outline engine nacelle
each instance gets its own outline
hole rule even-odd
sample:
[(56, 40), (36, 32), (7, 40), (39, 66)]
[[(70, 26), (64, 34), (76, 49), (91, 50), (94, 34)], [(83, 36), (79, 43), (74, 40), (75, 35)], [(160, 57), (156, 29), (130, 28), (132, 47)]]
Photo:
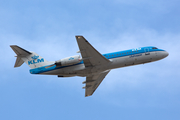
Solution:
[(54, 63), (58, 66), (64, 66), (76, 64), (81, 62), (81, 60), (80, 55), (75, 55), (77, 56), (73, 56), (59, 60)]

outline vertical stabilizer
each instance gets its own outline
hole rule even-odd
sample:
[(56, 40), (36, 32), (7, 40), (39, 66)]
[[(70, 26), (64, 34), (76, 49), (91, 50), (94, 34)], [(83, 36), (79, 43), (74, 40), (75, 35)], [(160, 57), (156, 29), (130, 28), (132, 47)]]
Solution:
[(16, 54), (17, 55), (16, 58), (17, 56), (16, 61), (14, 67), (20, 67), (24, 62), (21, 58), (21, 57), (30, 55), (33, 54), (28, 51), (16, 45), (12, 45), (10, 46)]
[(30, 52), (16, 45), (12, 45), (10, 46), (17, 55), (16, 57), (17, 57), (14, 67), (19, 67), (25, 62), (31, 69), (40, 67), (52, 64), (55, 62), (49, 62), (47, 61), (36, 53), (34, 52)]

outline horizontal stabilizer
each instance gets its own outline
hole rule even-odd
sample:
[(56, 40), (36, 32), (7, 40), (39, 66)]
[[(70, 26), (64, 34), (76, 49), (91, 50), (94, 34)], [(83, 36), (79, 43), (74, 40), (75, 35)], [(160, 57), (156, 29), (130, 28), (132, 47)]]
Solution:
[(17, 55), (18, 56), (26, 56), (32, 54), (32, 53), (16, 45), (12, 45), (10, 46)]
[(20, 57), (17, 57), (14, 67), (20, 67), (24, 62)]
[(31, 54), (32, 54), (32, 53), (16, 45), (12, 45), (10, 46), (17, 55), (16, 57), (17, 57), (14, 67), (19, 67), (25, 62), (20, 58), (26, 56), (27, 56)]

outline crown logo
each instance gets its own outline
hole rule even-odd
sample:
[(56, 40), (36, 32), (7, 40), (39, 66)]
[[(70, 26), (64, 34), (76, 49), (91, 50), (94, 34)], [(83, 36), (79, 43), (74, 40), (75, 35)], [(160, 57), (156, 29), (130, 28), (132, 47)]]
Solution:
[(70, 58), (69, 59), (69, 60), (73, 60), (75, 58), (72, 57)]
[(33, 59), (38, 59), (40, 57), (38, 56), (33, 55), (35, 56), (31, 57)]

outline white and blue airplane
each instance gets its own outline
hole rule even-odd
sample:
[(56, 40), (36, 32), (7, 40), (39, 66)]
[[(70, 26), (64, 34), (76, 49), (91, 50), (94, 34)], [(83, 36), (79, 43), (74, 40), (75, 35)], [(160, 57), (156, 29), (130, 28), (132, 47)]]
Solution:
[(141, 47), (136, 49), (132, 49), (123, 51), (116, 52), (104, 54), (100, 54), (83, 36), (76, 36), (76, 38), (80, 51), (79, 49), (78, 53), (81, 53), (82, 58), (78, 55), (72, 56), (56, 61), (51, 61), (51, 62), (46, 60), (34, 52), (30, 52), (16, 45), (12, 45), (10, 46), (17, 55), (16, 58), (17, 56), (16, 62), (14, 67), (20, 67), (24, 62), (31, 68), (30, 71), (31, 74), (55, 75), (59, 77), (70, 77), (77, 76), (86, 77), (86, 80), (82, 83), (86, 85), (83, 87), (85, 90), (85, 97), (90, 96), (94, 93), (97, 88), (105, 77), (112, 69), (124, 67), (141, 64), (147, 63), (159, 60), (164, 58), (168, 56), (170, 54), (164, 50), (151, 46), (147, 47)]

